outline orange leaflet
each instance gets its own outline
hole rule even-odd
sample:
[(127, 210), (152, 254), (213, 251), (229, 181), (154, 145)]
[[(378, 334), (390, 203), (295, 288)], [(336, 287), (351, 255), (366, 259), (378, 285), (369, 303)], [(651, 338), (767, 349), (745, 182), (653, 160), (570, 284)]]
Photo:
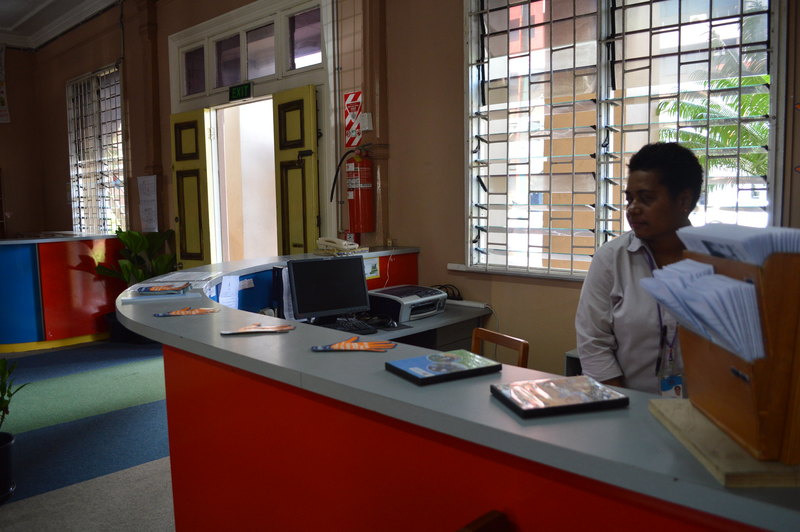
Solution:
[(394, 348), (397, 344), (387, 341), (376, 341), (358, 342), (358, 336), (354, 336), (343, 341), (332, 344), (321, 346), (312, 346), (312, 351), (318, 352), (333, 351), (341, 351), (356, 350), (363, 351), (384, 352), (388, 349)]
[(225, 335), (230, 335), (252, 333), (276, 333), (287, 332), (295, 329), (295, 327), (291, 325), (264, 325), (259, 323), (255, 323), (250, 325), (244, 326), (232, 331), (220, 331), (220, 334)]
[(186, 307), (181, 309), (162, 313), (157, 313), (153, 315), (156, 317), (185, 316), (192, 315), (208, 314), (218, 312), (220, 309), (210, 308), (197, 308), (193, 309), (189, 307)]

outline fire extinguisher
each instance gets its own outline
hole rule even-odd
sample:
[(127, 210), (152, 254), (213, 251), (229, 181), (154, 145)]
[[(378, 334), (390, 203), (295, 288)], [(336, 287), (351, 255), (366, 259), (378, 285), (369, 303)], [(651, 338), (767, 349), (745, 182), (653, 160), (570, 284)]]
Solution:
[(354, 156), (347, 160), (345, 164), (346, 172), (347, 199), (349, 214), (349, 233), (369, 233), (375, 231), (374, 187), (373, 168), (372, 162), (362, 150), (357, 150)]

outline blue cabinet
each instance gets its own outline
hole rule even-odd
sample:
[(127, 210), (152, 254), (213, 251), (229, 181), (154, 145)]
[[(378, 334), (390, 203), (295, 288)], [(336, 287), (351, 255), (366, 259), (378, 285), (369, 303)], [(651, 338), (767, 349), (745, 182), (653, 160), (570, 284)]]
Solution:
[(0, 306), (0, 344), (10, 344), (42, 341), (44, 339), (38, 268), (37, 246), (33, 244), (0, 245), (0, 278), (4, 282), (3, 300)]

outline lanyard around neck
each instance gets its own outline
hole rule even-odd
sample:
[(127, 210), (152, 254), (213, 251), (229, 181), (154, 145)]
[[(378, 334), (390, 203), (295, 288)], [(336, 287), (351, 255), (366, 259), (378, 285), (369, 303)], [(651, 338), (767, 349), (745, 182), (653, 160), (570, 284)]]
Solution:
[[(656, 301), (658, 314), (660, 339), (659, 348), (659, 355), (656, 361), (656, 374), (658, 374), (660, 370), (662, 359), (660, 350), (664, 348), (665, 344), (668, 348), (668, 361), (671, 367), (673, 360), (673, 348), (677, 339), (678, 330), (676, 325), (671, 341), (668, 338), (668, 331), (666, 326), (663, 321), (661, 305)], [(644, 253), (648, 263), (652, 276), (657, 267), (655, 261), (649, 249), (645, 244), (644, 247)]]

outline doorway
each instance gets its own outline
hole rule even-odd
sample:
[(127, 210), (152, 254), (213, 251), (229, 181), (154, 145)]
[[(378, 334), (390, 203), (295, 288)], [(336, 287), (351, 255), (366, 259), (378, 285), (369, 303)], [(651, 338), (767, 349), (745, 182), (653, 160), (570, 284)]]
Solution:
[(216, 133), (212, 141), (212, 152), (216, 158), (212, 175), (216, 175), (216, 205), (218, 210), (221, 260), (226, 262), (279, 255), (275, 174), (275, 152), (272, 98), (217, 109), (215, 113)]

